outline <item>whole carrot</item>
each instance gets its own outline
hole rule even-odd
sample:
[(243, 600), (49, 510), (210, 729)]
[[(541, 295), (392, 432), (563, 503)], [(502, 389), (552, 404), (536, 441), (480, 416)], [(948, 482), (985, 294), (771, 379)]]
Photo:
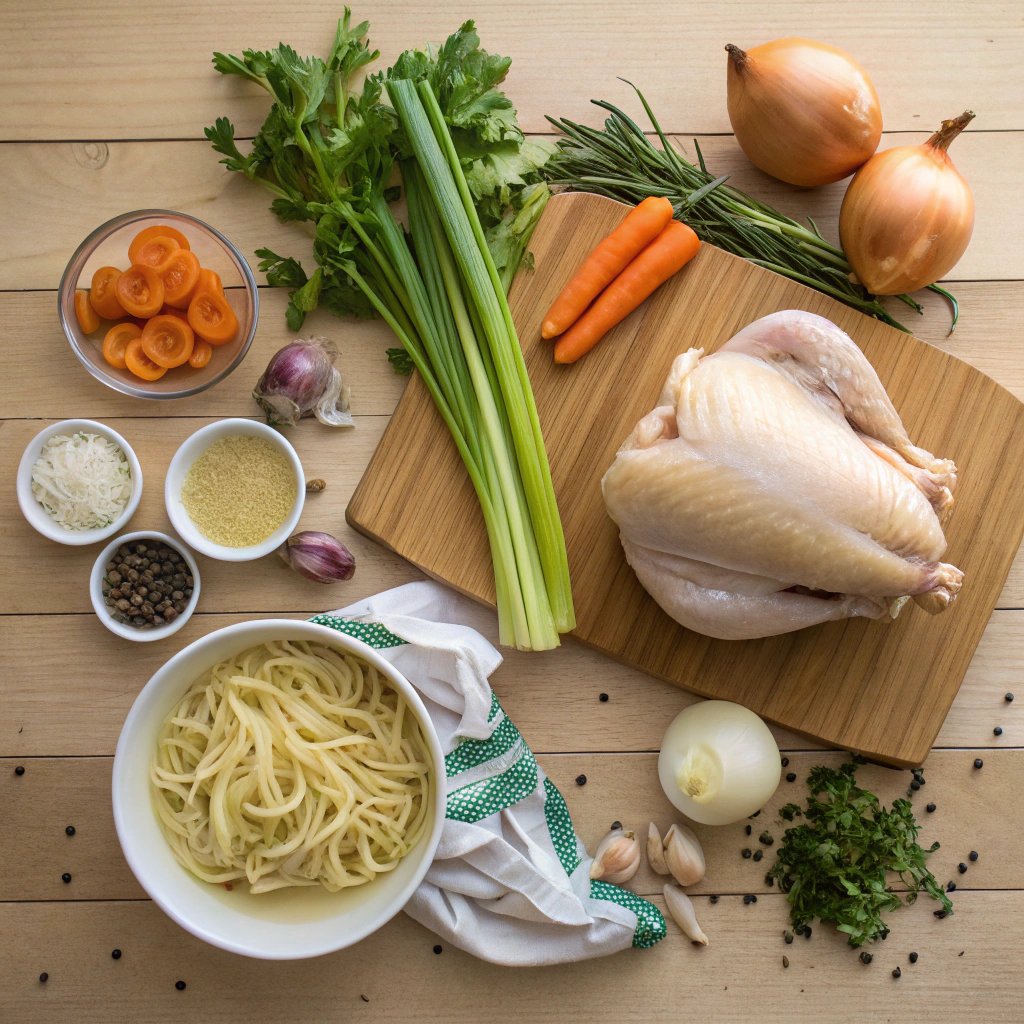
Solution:
[(655, 289), (681, 269), (699, 250), (700, 242), (692, 229), (678, 221), (673, 221), (643, 251), (639, 253), (578, 320), (557, 341), (554, 348), (555, 363), (572, 363), (592, 349), (603, 336), (643, 302)]
[(663, 197), (648, 197), (630, 212), (616, 229), (598, 244), (579, 270), (566, 285), (547, 313), (542, 325), (542, 336), (546, 339), (559, 335), (571, 327), (590, 304), (625, 268), (629, 262), (660, 234), (672, 218), (673, 210), (670, 201)]

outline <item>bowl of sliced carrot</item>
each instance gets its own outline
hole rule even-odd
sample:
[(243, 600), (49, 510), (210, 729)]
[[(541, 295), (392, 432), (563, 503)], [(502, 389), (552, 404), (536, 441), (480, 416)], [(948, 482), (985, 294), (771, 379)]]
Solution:
[(100, 226), (85, 239), (68, 264), (60, 285), (58, 305), (62, 326), (76, 356), (94, 377), (123, 394), (150, 399), (183, 398), (207, 389), (228, 375), (243, 359), (255, 334), (259, 302), (255, 276), (237, 248), (214, 228), (186, 214), (161, 210), (141, 210), (122, 215)]

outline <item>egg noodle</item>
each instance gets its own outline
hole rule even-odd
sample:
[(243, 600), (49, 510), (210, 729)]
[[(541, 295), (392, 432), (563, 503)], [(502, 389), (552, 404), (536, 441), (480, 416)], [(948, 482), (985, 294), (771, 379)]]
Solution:
[(283, 641), (261, 644), (217, 665), (197, 679), (163, 724), (150, 773), (152, 799), (162, 830), (177, 860), (197, 877), (217, 884), (245, 878), (254, 894), (284, 887), (322, 885), (330, 891), (363, 884), (394, 867), (424, 835), (428, 822), (430, 754), (418, 721), (389, 681), (367, 662), (316, 643)]

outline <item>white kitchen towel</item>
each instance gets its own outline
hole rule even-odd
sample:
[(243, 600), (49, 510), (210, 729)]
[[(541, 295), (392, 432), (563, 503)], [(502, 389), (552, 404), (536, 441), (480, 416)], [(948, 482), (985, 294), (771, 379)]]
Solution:
[(589, 878), (591, 860), (574, 831), (564, 798), (536, 762), (534, 755), (493, 694), (487, 679), (503, 660), (497, 650), (468, 622), (482, 623), (491, 612), (435, 582), (417, 582), (388, 591), (335, 612), (317, 615), (312, 620), (363, 640), (391, 662), (421, 694), (440, 738), (448, 781), (447, 818), (433, 865), (405, 909), (410, 916), (451, 943), (489, 962), (507, 965), (542, 965), (575, 961), (608, 954), (630, 946), (649, 948), (665, 936), (665, 921), (657, 907), (623, 888)]

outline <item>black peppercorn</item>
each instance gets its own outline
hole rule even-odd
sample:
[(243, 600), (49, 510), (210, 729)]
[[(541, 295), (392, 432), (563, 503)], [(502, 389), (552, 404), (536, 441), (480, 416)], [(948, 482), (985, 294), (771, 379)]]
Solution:
[(716, 904), (719, 900), (719, 896), (716, 894), (714, 894), (709, 897), (709, 903)]
[(782, 757), (781, 762), (782, 767), (788, 767), (788, 766), (790, 762), (788, 757)]
[(930, 813), (934, 812), (936, 809), (936, 803), (930, 803), (926, 805), (926, 811)]
[(944, 919), (947, 915), (947, 911), (943, 909), (932, 912), (938, 919)]
[(1002, 735), (1003, 731), (1002, 727), (998, 726), (993, 728), (993, 734), (997, 737)]
[(433, 952), (436, 954), (441, 954), (443, 950), (442, 946), (438, 944), (433, 946)]
[(915, 779), (910, 784), (911, 790), (916, 791), (921, 788), (919, 781)]
[(1007, 702), (1012, 702), (1014, 699), (1014, 694), (1009, 692), (1005, 694), (1004, 699)]
[(960, 874), (964, 874), (968, 869), (967, 863), (960, 862), (958, 865), (958, 870)]
[(622, 825), (620, 821), (617, 820), (612, 823), (611, 828), (612, 831), (618, 830), (622, 828)]
[(765, 875), (765, 884), (770, 887), (774, 887), (774, 877), (770, 873)]
[(70, 883), (72, 881), (72, 877), (70, 873), (64, 872), (61, 876), (62, 882), (66, 884)]
[(786, 782), (794, 782), (796, 779), (796, 775), (793, 771), (786, 774)]
[(22, 776), (25, 772), (25, 768), (21, 765), (16, 766), (14, 771), (17, 776)]
[(947, 883), (946, 890), (948, 892), (952, 892), (956, 890), (956, 883), (951, 880)]
[(810, 926), (806, 925), (802, 930), (802, 934), (803, 934), (805, 938), (810, 939), (812, 934), (812, 930)]
[(772, 835), (766, 830), (759, 835), (759, 842), (766, 846), (771, 846), (774, 842)]
[(71, 825), (68, 825), (65, 830), (67, 836), (74, 836), (76, 831), (75, 827)]
[(782, 963), (784, 968), (788, 968), (789, 966), (789, 961), (788, 957), (784, 955), (782, 958)]
[(763, 851), (759, 849), (753, 852), (753, 859), (756, 863), (763, 859)]
[(46, 983), (48, 979), (48, 972), (42, 972), (39, 976), (39, 981), (42, 983)]
[(748, 816), (748, 819), (753, 819), (757, 817), (761, 812), (760, 808), (759, 810)]
[(976, 758), (973, 763), (974, 769), (981, 769), (983, 766), (983, 760), (980, 758)]
[(969, 854), (969, 860), (973, 862), (977, 861), (979, 856), (978, 852), (972, 850)]
[(792, 933), (788, 931), (784, 931), (783, 936), (786, 944), (792, 944), (794, 937)]
[(892, 977), (897, 979), (901, 977), (901, 970), (899, 965), (892, 970)]
[(918, 961), (919, 954), (916, 952), (911, 952), (909, 955), (909, 960), (912, 964)]
[(745, 834), (749, 836), (750, 835), (752, 834), (752, 826), (748, 824), (745, 827)]
[(175, 983), (175, 988), (179, 991), (183, 991), (186, 987), (186, 983), (182, 980), (180, 980)]
[(599, 693), (599, 702), (608, 702), (610, 696), (606, 693)]
[(585, 774), (581, 774), (576, 777), (575, 781), (578, 786), (582, 786), (586, 784), (587, 778)]
[(749, 904), (756, 903), (757, 899), (756, 895), (750, 894), (746, 894), (743, 898), (744, 904)]
[(873, 955), (866, 951), (862, 951), (859, 958), (862, 963), (866, 965), (871, 963), (873, 959)]
[(112, 959), (117, 960), (121, 958), (122, 954), (121, 949), (114, 949), (111, 954)]
[(741, 854), (744, 859), (750, 859), (752, 855), (752, 851), (748, 848), (741, 849)]

